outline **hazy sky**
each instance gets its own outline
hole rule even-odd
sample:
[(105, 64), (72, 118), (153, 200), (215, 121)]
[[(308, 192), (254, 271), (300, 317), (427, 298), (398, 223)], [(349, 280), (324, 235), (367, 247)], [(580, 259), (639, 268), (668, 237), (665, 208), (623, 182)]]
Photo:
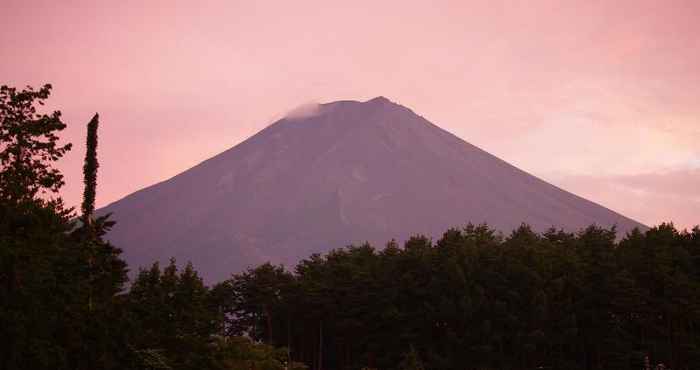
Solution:
[(381, 95), (408, 107), (439, 126), (537, 176), (649, 225), (669, 220), (684, 228), (700, 222), (700, 1), (593, 1), (349, 1), (59, 1), (0, 0), (0, 83), (18, 86), (53, 83), (52, 107), (60, 108), (69, 127), (64, 136), (76, 146), (61, 166), (68, 180), (62, 196), (71, 204), (79, 203), (85, 125), (95, 111), (101, 113), (98, 206), (104, 205), (134, 191), (170, 177), (238, 143), (300, 104), (345, 99), (364, 100)]

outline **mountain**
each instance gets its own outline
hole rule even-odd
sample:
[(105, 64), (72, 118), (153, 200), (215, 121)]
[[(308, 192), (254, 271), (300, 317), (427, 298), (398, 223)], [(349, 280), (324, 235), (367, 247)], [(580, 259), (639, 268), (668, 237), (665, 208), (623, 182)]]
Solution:
[(553, 226), (573, 232), (593, 223), (606, 226), (616, 224), (621, 233), (643, 225), (594, 203), (567, 192), (526, 173), (432, 124), (409, 109), (381, 97), (364, 102), (340, 101), (301, 110), (278, 121), (236, 146), (168, 180), (136, 192), (102, 209), (100, 213), (112, 212), (117, 224), (108, 236), (112, 242), (124, 249), (124, 256), (131, 266), (146, 266), (156, 260), (164, 261), (174, 256), (179, 262), (192, 261), (207, 281), (216, 281), (245, 268), (267, 261), (291, 264), (310, 254), (365, 241), (381, 246), (392, 238), (401, 240), (418, 233), (438, 238), (448, 227), (485, 222), (507, 233), (524, 222), (541, 231)]

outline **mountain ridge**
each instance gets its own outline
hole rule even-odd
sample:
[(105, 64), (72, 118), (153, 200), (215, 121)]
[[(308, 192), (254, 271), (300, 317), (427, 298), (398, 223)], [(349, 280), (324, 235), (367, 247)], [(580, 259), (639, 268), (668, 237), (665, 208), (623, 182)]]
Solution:
[(618, 224), (621, 233), (644, 225), (557, 187), (521, 170), (435, 125), (406, 107), (380, 96), (363, 102), (348, 100), (319, 104), (312, 110), (280, 119), (239, 144), (169, 179), (137, 191), (101, 209), (100, 213), (111, 212), (118, 223), (108, 238), (124, 249), (127, 261), (138, 266), (175, 257), (182, 262), (191, 260), (207, 279), (218, 279), (249, 266), (268, 261), (291, 264), (313, 252), (321, 252), (366, 240), (381, 245), (392, 238), (403, 240), (411, 235), (420, 233), (436, 238), (449, 227), (485, 222), (506, 233), (526, 221), (539, 231), (552, 226), (574, 231), (593, 223), (603, 226)]

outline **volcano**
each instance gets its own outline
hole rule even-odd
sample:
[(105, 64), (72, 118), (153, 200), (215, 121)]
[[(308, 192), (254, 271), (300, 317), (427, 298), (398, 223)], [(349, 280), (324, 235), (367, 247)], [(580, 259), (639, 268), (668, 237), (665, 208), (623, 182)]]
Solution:
[(111, 211), (117, 223), (107, 238), (124, 250), (124, 257), (132, 267), (145, 266), (174, 257), (180, 262), (191, 261), (206, 281), (217, 281), (243, 269), (268, 261), (290, 265), (311, 254), (366, 241), (380, 247), (393, 238), (400, 241), (418, 233), (438, 239), (447, 228), (473, 223), (485, 223), (506, 233), (526, 222), (539, 232), (552, 227), (574, 232), (589, 225), (616, 226), (619, 233), (644, 226), (604, 207), (565, 191), (519, 169), (436, 126), (407, 108), (381, 96), (364, 102), (340, 101), (301, 109), (277, 121), (243, 142), (167, 180), (136, 192), (99, 210), (103, 214)]

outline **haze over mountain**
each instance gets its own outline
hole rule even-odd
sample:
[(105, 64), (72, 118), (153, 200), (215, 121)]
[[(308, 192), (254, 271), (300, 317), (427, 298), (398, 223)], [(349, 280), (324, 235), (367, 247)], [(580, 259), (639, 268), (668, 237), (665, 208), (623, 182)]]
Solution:
[(168, 180), (143, 189), (105, 207), (100, 212), (112, 212), (117, 223), (108, 238), (124, 250), (124, 256), (131, 266), (145, 266), (156, 260), (165, 261), (172, 256), (181, 262), (192, 261), (206, 280), (218, 280), (243, 269), (266, 261), (291, 264), (310, 254), (365, 241), (381, 246), (392, 238), (402, 240), (419, 232), (437, 239), (448, 227), (484, 222), (506, 233), (525, 221), (539, 232), (553, 226), (573, 232), (594, 223), (605, 226), (616, 225), (621, 233), (643, 225), (594, 203), (560, 189), (518, 169), (430, 123), (410, 110), (383, 97), (364, 102), (340, 101), (301, 109), (274, 123), (240, 144)]

